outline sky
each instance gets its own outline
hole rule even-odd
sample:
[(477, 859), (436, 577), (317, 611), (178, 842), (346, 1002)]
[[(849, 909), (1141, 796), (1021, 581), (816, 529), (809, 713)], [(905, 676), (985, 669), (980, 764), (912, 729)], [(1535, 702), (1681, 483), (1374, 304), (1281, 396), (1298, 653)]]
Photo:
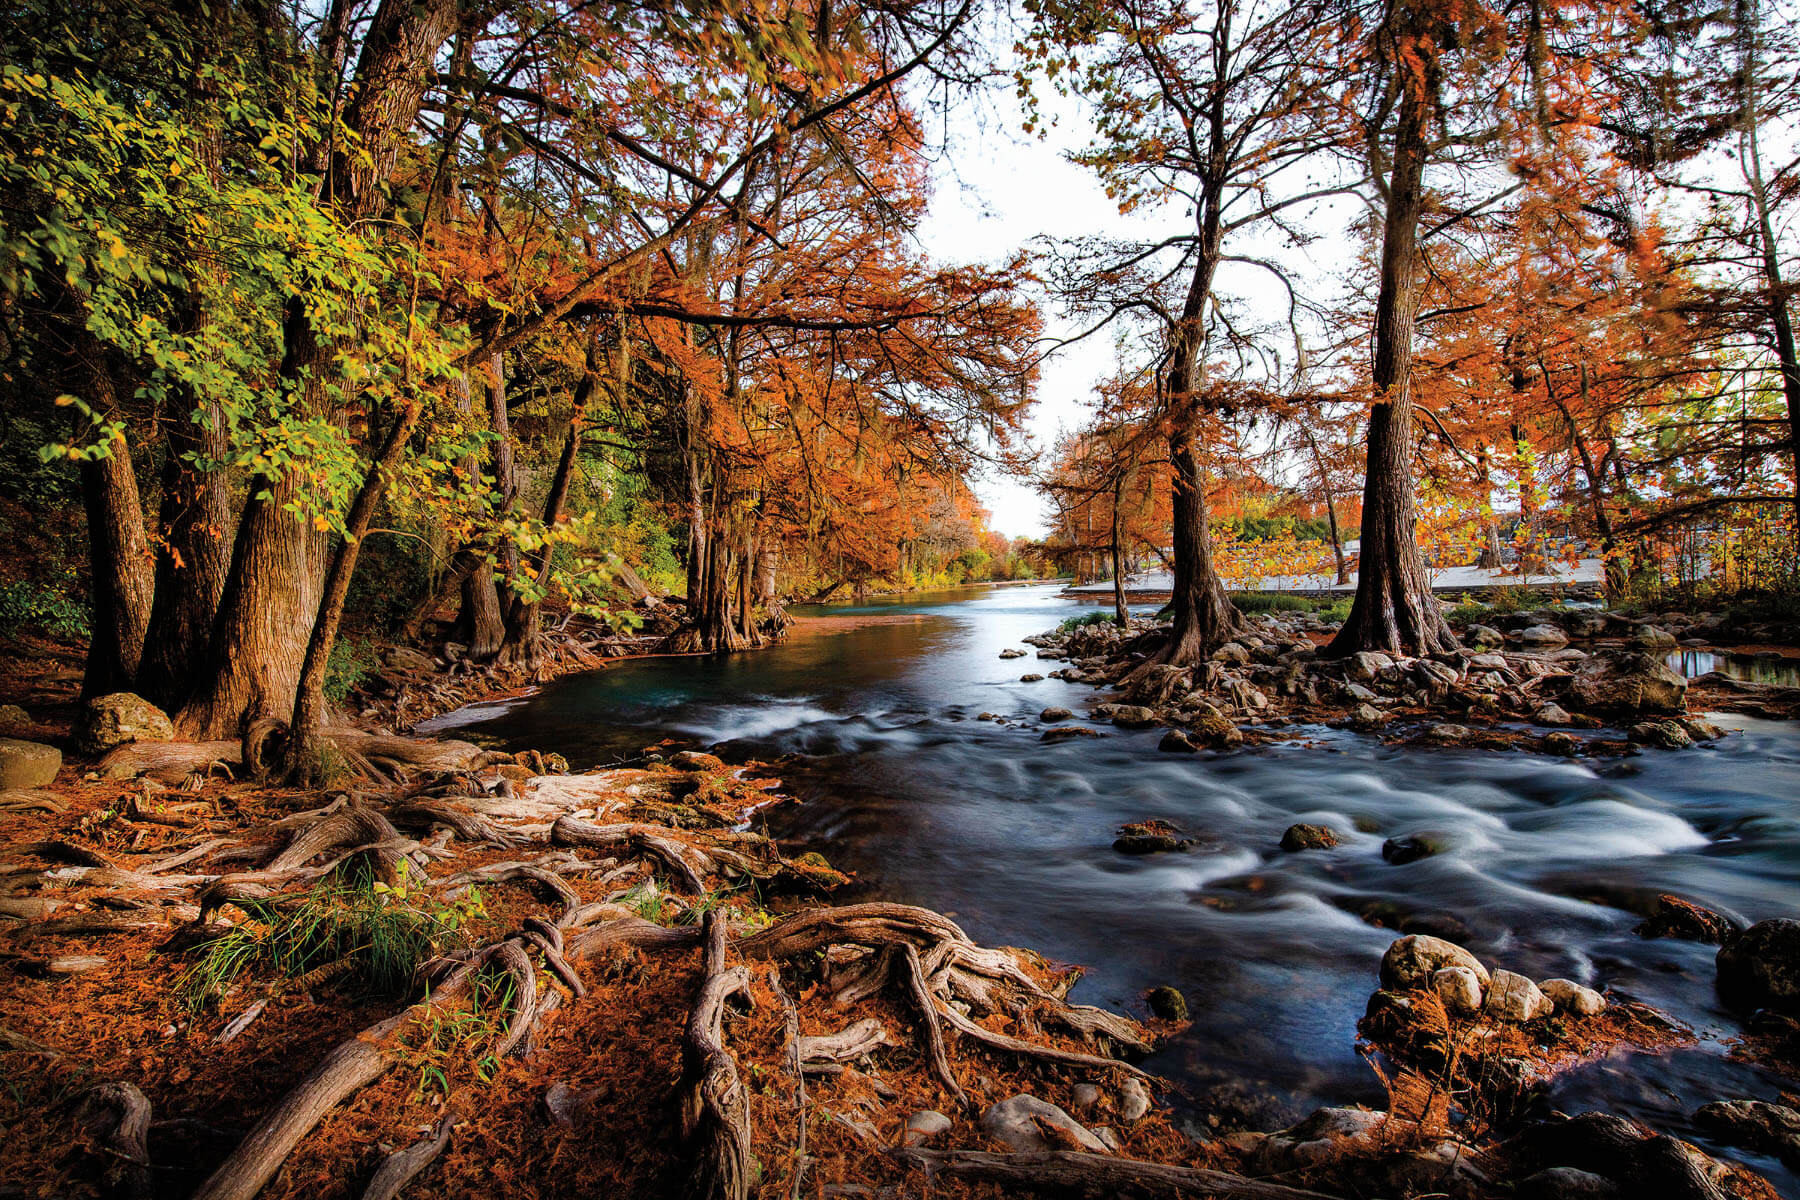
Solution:
[[(999, 262), (1039, 236), (1062, 238), (1124, 229), (1127, 223), (1091, 171), (1066, 161), (1066, 152), (1086, 144), (1086, 122), (1071, 105), (1058, 106), (1057, 122), (1043, 139), (1022, 133), (1023, 113), (1010, 88), (996, 86), (979, 106), (971, 104), (951, 114), (945, 150), (934, 165), (932, 202), (918, 234), (925, 252), (943, 262)], [(1076, 427), (1084, 420), (1083, 406), (1113, 364), (1113, 339), (1103, 334), (1058, 351), (1044, 363), (1029, 431), (1032, 443), (1047, 455), (1059, 429)], [(1024, 480), (992, 472), (974, 481), (974, 492), (991, 514), (990, 527), (1009, 536), (1046, 534), (1050, 513), (1045, 499)], [(1046, 302), (1046, 336), (1069, 336), (1079, 328)]]

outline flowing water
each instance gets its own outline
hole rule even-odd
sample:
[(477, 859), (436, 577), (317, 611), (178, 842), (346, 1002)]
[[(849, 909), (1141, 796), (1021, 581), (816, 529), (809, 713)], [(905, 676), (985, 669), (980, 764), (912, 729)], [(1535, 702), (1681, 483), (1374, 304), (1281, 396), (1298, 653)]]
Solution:
[[(1088, 970), (1075, 998), (1141, 1014), (1145, 990), (1169, 983), (1186, 994), (1194, 1023), (1146, 1064), (1182, 1084), (1195, 1114), (1228, 1109), (1265, 1128), (1321, 1104), (1380, 1100), (1376, 1078), (1354, 1052), (1355, 1028), (1394, 930), (1437, 933), (1533, 978), (1568, 977), (1645, 1001), (1693, 1026), (1699, 1045), (1664, 1056), (1617, 1055), (1566, 1078), (1549, 1100), (1567, 1111), (1604, 1106), (1701, 1142), (1686, 1114), (1714, 1098), (1777, 1099), (1777, 1081), (1726, 1056), (1740, 1023), (1713, 995), (1713, 947), (1636, 937), (1629, 905), (1668, 890), (1753, 921), (1800, 908), (1800, 728), (1723, 715), (1733, 734), (1715, 747), (1588, 763), (1490, 751), (1394, 749), (1350, 732), (1310, 729), (1307, 741), (1222, 756), (1159, 754), (1157, 730), (1043, 744), (1036, 714), (1050, 704), (1081, 710), (1100, 696), (1083, 685), (1018, 678), (1057, 665), (998, 653), (1092, 606), (1032, 586), (960, 591), (853, 608), (833, 605), (778, 648), (730, 657), (649, 658), (558, 681), (523, 699), (463, 709), (432, 726), (511, 747), (557, 750), (579, 768), (630, 758), (661, 738), (718, 748), (730, 761), (773, 760), (797, 803), (766, 811), (770, 831), (857, 874), (856, 896), (925, 904), (951, 913), (981, 942), (1028, 946)], [(1111, 849), (1117, 825), (1149, 818), (1169, 820), (1197, 843), (1184, 853), (1132, 858)], [(1324, 822), (1349, 835), (1335, 850), (1284, 854), (1276, 843), (1296, 821)], [(1443, 852), (1403, 866), (1382, 860), (1384, 838), (1428, 833)], [(1747, 1158), (1795, 1195), (1798, 1181), (1770, 1159)]]

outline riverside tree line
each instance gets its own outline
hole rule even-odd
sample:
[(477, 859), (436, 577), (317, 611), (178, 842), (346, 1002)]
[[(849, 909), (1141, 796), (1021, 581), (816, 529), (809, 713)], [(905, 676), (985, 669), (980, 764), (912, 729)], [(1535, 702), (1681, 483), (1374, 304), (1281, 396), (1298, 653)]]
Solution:
[[(288, 773), (316, 773), (329, 661), (357, 586), (379, 589), (401, 543), (434, 567), (430, 602), (458, 604), (456, 636), (476, 658), (530, 658), (551, 593), (592, 597), (629, 567), (654, 511), (688, 602), (687, 649), (732, 650), (762, 639), (783, 592), (892, 575), (1014, 569), (1013, 548), (983, 537), (966, 480), (982, 462), (1021, 463), (1020, 432), (1047, 347), (1033, 296), (1048, 291), (1127, 349), (1066, 493), (1123, 523), (1133, 494), (1165, 512), (1174, 622), (1158, 662), (1195, 662), (1237, 627), (1211, 545), (1218, 489), (1274, 452), (1321, 502), (1338, 543), (1360, 522), (1357, 599), (1331, 651), (1445, 649), (1453, 637), (1429, 595), (1414, 481), (1479, 497), (1506, 471), (1573, 499), (1621, 572), (1652, 523), (1752, 508), (1792, 547), (1800, 389), (1781, 236), (1793, 196), (1789, 23), (1779, 12), (1603, 2), (1034, 0), (1004, 12), (959, 2), (626, 5), (418, 0), (7, 5), (0, 85), (0, 330), (9, 442), (75, 468), (90, 543), (89, 693), (132, 689), (171, 709), (184, 736), (228, 739), (261, 717), (285, 721)], [(935, 118), (1006, 69), (1032, 97), (1063, 88), (1088, 106), (1096, 137), (1079, 155), (1127, 210), (1172, 222), (1147, 241), (1096, 237), (999, 264), (936, 263), (918, 250)], [(1282, 317), (1233, 302), (1253, 277)], [(1296, 264), (1327, 252), (1336, 293)]]

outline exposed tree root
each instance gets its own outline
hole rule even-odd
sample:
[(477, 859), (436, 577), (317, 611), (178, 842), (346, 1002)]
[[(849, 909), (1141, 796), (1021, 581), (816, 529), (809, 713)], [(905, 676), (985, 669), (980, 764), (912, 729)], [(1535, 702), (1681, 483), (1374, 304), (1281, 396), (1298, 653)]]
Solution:
[(449, 1144), (452, 1128), (456, 1118), (454, 1113), (446, 1113), (426, 1137), (406, 1148), (388, 1155), (377, 1169), (362, 1195), (362, 1200), (392, 1200), (415, 1177), (437, 1160)]
[(946, 1050), (936, 1002), (916, 948), (909, 943), (903, 943), (899, 948), (899, 959), (909, 993), (919, 1013), (933, 1072), (960, 1107), (967, 1107), (970, 1100), (957, 1081)]
[(101, 1138), (101, 1148), (109, 1159), (103, 1178), (108, 1194), (123, 1200), (147, 1200), (151, 1194), (149, 1157), (146, 1142), (151, 1120), (151, 1106), (142, 1092), (133, 1083), (110, 1081), (91, 1088), (82, 1099), (80, 1114), (84, 1122), (98, 1121), (105, 1131)]
[(748, 1101), (734, 1059), (724, 1045), (723, 1024), (726, 1005), (733, 997), (749, 998), (749, 976), (745, 966), (726, 966), (726, 934), (717, 911), (706, 914), (704, 930), (704, 971), (701, 986), (686, 1026), (683, 1044), (683, 1074), (680, 1100), (682, 1133), (688, 1144), (690, 1160), (683, 1194), (691, 1200), (744, 1200), (750, 1189), (751, 1132)]
[(1052, 1151), (1029, 1154), (1001, 1154), (972, 1151), (940, 1151), (921, 1148), (899, 1148), (891, 1152), (897, 1159), (923, 1168), (934, 1175), (1003, 1185), (1008, 1191), (1109, 1200), (1114, 1197), (1203, 1197), (1209, 1200), (1331, 1200), (1325, 1194), (1223, 1172), (1075, 1151)]

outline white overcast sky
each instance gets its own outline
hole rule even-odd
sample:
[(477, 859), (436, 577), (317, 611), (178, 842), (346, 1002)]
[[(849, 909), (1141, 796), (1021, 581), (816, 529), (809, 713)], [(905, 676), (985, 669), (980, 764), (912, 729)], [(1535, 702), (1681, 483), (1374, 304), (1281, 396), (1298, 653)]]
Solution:
[[(1087, 125), (1073, 105), (1059, 105), (1059, 122), (1044, 139), (1022, 133), (1023, 113), (1009, 86), (994, 87), (980, 103), (964, 103), (951, 116), (946, 147), (934, 170), (932, 202), (919, 234), (925, 252), (941, 262), (1000, 262), (1042, 234), (1059, 238), (1106, 231), (1124, 231), (1128, 226), (1091, 171), (1068, 162), (1064, 154), (1087, 143)], [(1029, 428), (1033, 442), (1047, 454), (1059, 428), (1081, 424), (1084, 405), (1113, 364), (1112, 338), (1103, 334), (1059, 351), (1044, 364)], [(975, 481), (975, 494), (991, 512), (991, 527), (1008, 535), (1040, 536), (1047, 531), (1048, 514), (1043, 498), (1022, 480), (994, 473)], [(1066, 336), (1077, 329), (1049, 305), (1045, 312), (1048, 336)]]

